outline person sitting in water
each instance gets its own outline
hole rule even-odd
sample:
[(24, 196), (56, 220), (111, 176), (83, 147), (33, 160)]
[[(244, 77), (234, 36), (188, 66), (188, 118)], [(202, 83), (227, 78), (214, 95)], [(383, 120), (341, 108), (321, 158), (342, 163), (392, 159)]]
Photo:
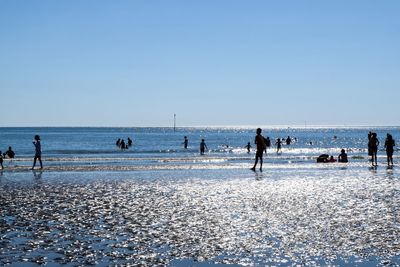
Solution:
[(329, 155), (327, 154), (321, 154), (317, 159), (317, 163), (327, 163), (329, 158)]
[(331, 155), (328, 161), (328, 162), (332, 163), (336, 162), (336, 159), (332, 156)]
[(338, 162), (345, 163), (349, 162), (348, 161), (347, 153), (346, 155), (344, 148), (343, 150), (342, 148), (341, 153), (338, 157)]
[(15, 156), (15, 152), (13, 151), (11, 145), (8, 150), (3, 154), (3, 156), (7, 156), (8, 158), (13, 159)]

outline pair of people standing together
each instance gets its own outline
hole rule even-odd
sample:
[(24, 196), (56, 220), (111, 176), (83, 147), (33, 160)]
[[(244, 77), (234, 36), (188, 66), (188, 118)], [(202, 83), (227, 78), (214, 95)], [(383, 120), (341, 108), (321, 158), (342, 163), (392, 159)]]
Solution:
[[(372, 157), (371, 158), (372, 165), (377, 166), (377, 157), (378, 147), (380, 143), (377, 137), (376, 133), (369, 132), (368, 135), (368, 155)], [(387, 156), (387, 164), (389, 165), (393, 165), (393, 157), (395, 142), (391, 134), (387, 133), (387, 137), (384, 144)]]

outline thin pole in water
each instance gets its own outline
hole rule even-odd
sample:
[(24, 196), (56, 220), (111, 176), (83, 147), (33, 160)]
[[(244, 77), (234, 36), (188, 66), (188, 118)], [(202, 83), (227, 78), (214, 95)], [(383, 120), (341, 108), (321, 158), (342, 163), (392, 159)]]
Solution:
[(176, 130), (176, 114), (174, 114), (174, 133)]

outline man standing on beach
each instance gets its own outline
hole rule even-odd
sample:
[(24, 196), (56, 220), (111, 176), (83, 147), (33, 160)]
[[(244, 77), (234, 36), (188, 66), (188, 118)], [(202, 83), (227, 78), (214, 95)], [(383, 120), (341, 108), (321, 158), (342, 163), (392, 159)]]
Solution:
[(256, 131), (255, 143), (257, 148), (256, 152), (256, 156), (255, 161), (253, 168), (251, 168), (254, 172), (258, 162), (258, 159), (260, 159), (260, 171), (262, 171), (263, 157), (263, 153), (265, 149), (265, 145), (264, 138), (261, 134), (262, 130), (261, 128), (258, 128)]

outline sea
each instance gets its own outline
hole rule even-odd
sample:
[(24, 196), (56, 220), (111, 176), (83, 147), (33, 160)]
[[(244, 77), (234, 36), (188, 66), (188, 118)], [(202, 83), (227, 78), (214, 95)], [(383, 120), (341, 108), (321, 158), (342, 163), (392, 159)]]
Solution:
[[(391, 134), (396, 142), (400, 137), (400, 127), (285, 127), (262, 127), (264, 137), (270, 137), (272, 145), (264, 156), (263, 170), (251, 171), (255, 155), (255, 127), (142, 127), (122, 128), (72, 127), (0, 128), (0, 148), (3, 154), (10, 145), (16, 154), (14, 159), (5, 159), (0, 174), (0, 264), (8, 266), (207, 266), (400, 266), (400, 175), (398, 149), (394, 154), (394, 166), (387, 166), (384, 144), (387, 132)], [(372, 166), (367, 151), (368, 135), (370, 131), (377, 133), (380, 144), (378, 155), (378, 166)], [(34, 153), (33, 137), (40, 134), (44, 169), (31, 170)], [(316, 163), (316, 158), (322, 154), (337, 156), (345, 148), (349, 159), (348, 163)], [(133, 140), (133, 146), (123, 150), (116, 145), (117, 138), (127, 141), (128, 137)], [(285, 140), (289, 136), (293, 142), (289, 145), (283, 142), (282, 151), (277, 153), (275, 143), (278, 137)], [(208, 148), (203, 156), (199, 154), (199, 145), (203, 138)], [(188, 149), (183, 146), (185, 135), (189, 141)], [(246, 147), (249, 141), (252, 147), (249, 154)]]

